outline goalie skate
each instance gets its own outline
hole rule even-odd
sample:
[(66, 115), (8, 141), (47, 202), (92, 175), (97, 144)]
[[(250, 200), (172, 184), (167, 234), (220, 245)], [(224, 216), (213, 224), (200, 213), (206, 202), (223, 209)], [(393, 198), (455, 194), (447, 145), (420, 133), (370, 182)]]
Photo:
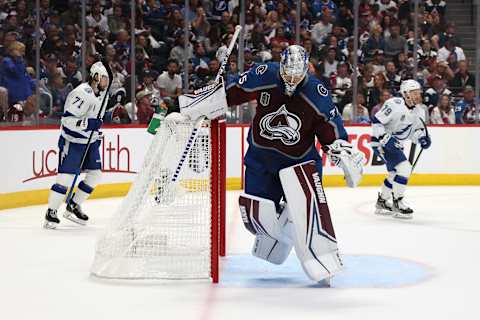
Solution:
[(88, 217), (82, 210), (80, 206), (74, 202), (72, 200), (68, 205), (67, 203), (66, 211), (63, 216), (67, 219), (75, 223), (82, 225), (86, 225), (87, 222), (89, 218)]

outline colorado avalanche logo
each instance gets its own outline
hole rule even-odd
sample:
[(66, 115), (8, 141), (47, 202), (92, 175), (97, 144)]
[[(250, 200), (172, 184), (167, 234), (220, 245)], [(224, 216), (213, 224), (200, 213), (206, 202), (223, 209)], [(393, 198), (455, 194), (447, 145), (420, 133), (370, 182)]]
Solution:
[(282, 143), (289, 146), (297, 143), (300, 139), (300, 129), (302, 124), (300, 118), (294, 114), (287, 111), (285, 105), (282, 105), (277, 111), (267, 114), (260, 121), (260, 136), (269, 140), (281, 140)]

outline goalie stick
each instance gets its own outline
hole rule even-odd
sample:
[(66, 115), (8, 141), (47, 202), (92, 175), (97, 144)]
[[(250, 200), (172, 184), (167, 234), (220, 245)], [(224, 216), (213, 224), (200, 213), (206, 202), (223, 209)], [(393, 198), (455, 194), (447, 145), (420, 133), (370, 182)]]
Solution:
[[(87, 155), (90, 146), (94, 131), (92, 130), (87, 141), (86, 147), (83, 153), (79, 169), (79, 173), (75, 174), (74, 180), (71, 185), (66, 199), (66, 203), (69, 204), (72, 198), (74, 188), (77, 180), (81, 172), (81, 169), (83, 165)], [(109, 77), (109, 83), (106, 90), (106, 93), (102, 101), (101, 107), (97, 115), (96, 119), (100, 119), (102, 112), (105, 107), (108, 94), (110, 90), (111, 85), (113, 81), (113, 74), (106, 60), (101, 60), (106, 69)]]
[[(171, 180), (172, 183), (176, 183), (183, 167), (185, 161), (197, 138), (200, 129), (206, 116), (200, 116), (196, 121), (193, 129), (187, 141), (187, 144), (177, 165)], [(219, 83), (219, 82), (228, 62), (228, 59), (232, 51), (238, 37), (242, 29), (241, 25), (237, 25), (226, 53), (217, 74), (215, 79), (215, 83)]]

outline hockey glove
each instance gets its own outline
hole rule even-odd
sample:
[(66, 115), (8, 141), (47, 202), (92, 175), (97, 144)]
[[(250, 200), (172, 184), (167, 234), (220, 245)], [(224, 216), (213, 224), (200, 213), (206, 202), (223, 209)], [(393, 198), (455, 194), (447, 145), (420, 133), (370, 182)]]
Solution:
[(353, 188), (359, 185), (363, 173), (364, 154), (353, 148), (353, 147), (350, 143), (344, 140), (338, 139), (331, 144), (324, 147), (324, 149), (332, 162), (343, 169), (346, 181), (348, 186)]
[(431, 140), (429, 136), (427, 135), (428, 136), (424, 136), (418, 139), (418, 141), (422, 149), (428, 149), (431, 145)]
[(401, 142), (399, 140), (387, 133), (383, 135), (379, 138), (379, 142), (385, 152), (386, 151), (398, 149), (403, 150), (403, 146)]

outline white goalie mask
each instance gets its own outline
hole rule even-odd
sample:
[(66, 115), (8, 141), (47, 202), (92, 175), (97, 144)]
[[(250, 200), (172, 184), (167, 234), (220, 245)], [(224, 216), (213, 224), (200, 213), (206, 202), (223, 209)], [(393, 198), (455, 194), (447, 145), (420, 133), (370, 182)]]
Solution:
[(292, 96), (295, 90), (298, 85), (305, 77), (307, 73), (308, 69), (308, 56), (306, 50), (302, 46), (296, 45), (291, 45), (282, 52), (280, 64), (280, 75), (284, 82), (285, 86), (285, 92), (288, 96)]
[(406, 80), (401, 83), (400, 88), (400, 92), (402, 95), (408, 107), (412, 108), (421, 103), (422, 103), (422, 91), (421, 86), (417, 81), (413, 80)]

